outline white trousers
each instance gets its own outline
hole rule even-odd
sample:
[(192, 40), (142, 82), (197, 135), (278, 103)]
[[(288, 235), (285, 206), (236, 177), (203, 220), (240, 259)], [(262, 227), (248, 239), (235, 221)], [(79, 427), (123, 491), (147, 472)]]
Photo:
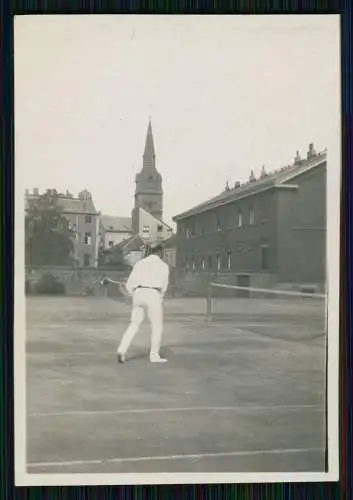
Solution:
[(157, 290), (145, 288), (139, 288), (133, 294), (133, 300), (130, 324), (125, 332), (118, 348), (118, 352), (122, 354), (126, 353), (144, 318), (146, 310), (151, 326), (152, 331), (151, 340), (151, 344), (150, 355), (158, 355), (160, 348), (163, 324), (163, 314), (161, 294)]

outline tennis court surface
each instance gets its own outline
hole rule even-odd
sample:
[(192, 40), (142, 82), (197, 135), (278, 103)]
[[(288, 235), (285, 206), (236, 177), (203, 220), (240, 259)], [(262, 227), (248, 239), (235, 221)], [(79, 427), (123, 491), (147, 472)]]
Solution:
[(162, 353), (170, 361), (166, 364), (152, 364), (148, 363), (149, 325), (145, 323), (134, 341), (124, 365), (116, 364), (116, 348), (129, 319), (130, 306), (107, 298), (43, 298), (29, 297), (27, 303), (27, 461), (29, 473), (267, 472), (324, 472), (325, 422), (324, 402), (325, 382), (325, 338), (323, 330), (325, 309), (310, 312), (310, 306), (292, 305), (289, 300), (280, 306), (281, 314), (274, 302), (259, 300), (255, 309), (246, 298), (232, 301), (232, 318), (225, 321), (216, 316), (210, 323), (206, 321), (204, 299), (170, 299), (165, 301), (165, 322)]

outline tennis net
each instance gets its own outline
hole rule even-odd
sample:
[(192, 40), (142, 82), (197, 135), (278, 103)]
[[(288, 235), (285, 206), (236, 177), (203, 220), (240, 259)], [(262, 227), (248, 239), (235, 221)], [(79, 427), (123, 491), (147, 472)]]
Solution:
[(307, 340), (325, 336), (327, 328), (327, 298), (326, 294), (246, 287), (216, 283), (210, 283), (208, 287), (207, 300), (207, 317), (209, 321), (230, 321), (237, 327), (263, 335), (291, 340)]

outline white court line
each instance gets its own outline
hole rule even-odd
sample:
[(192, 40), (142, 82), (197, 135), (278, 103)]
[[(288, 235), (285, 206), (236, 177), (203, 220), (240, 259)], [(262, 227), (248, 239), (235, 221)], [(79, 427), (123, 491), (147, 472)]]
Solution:
[[(61, 353), (57, 352), (34, 352), (28, 351), (26, 356), (41, 356), (45, 355), (46, 357), (59, 358), (68, 358), (78, 356), (78, 357), (83, 356), (92, 356), (94, 355), (97, 359), (109, 357), (110, 358), (116, 358), (116, 353), (109, 351), (104, 352), (98, 351), (75, 352), (74, 351)], [(145, 354), (148, 356), (148, 353)]]
[(241, 456), (271, 455), (296, 454), (301, 454), (313, 452), (324, 452), (324, 449), (320, 448), (305, 448), (301, 449), (284, 449), (240, 451), (213, 453), (186, 454), (159, 456), (132, 457), (122, 458), (87, 460), (66, 461), (60, 462), (39, 462), (27, 463), (27, 467), (57, 467), (64, 466), (87, 465), (122, 463), (150, 461), (180, 460), (191, 459), (214, 458)]
[(324, 410), (324, 405), (282, 405), (248, 406), (243, 406), (206, 407), (187, 407), (165, 408), (125, 409), (127, 410), (96, 410), (78, 411), (56, 412), (31, 413), (27, 416), (30, 418), (46, 417), (77, 416), (102, 415), (117, 414), (133, 414), (156, 413), (187, 412), (185, 411), (208, 411), (212, 412), (225, 411), (239, 411), (237, 412), (272, 410), (299, 410), (308, 409), (318, 411)]

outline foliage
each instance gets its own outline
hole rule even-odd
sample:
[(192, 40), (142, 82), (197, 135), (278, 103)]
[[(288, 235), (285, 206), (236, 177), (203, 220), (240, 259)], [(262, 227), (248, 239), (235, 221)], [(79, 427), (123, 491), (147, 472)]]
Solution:
[(99, 253), (98, 262), (99, 267), (104, 268), (108, 268), (119, 269), (124, 270), (130, 267), (126, 262), (124, 253), (121, 247), (117, 246), (104, 251), (103, 250)]
[(41, 277), (35, 285), (34, 289), (37, 294), (60, 295), (65, 295), (65, 285), (62, 283), (49, 272)]
[(69, 222), (63, 215), (60, 207), (58, 204), (57, 194), (55, 190), (49, 190), (44, 194), (35, 199), (30, 200), (25, 219), (25, 235), (26, 239), (25, 256), (27, 265), (67, 265), (72, 263), (72, 255), (74, 247), (73, 239), (73, 235), (69, 228)]

